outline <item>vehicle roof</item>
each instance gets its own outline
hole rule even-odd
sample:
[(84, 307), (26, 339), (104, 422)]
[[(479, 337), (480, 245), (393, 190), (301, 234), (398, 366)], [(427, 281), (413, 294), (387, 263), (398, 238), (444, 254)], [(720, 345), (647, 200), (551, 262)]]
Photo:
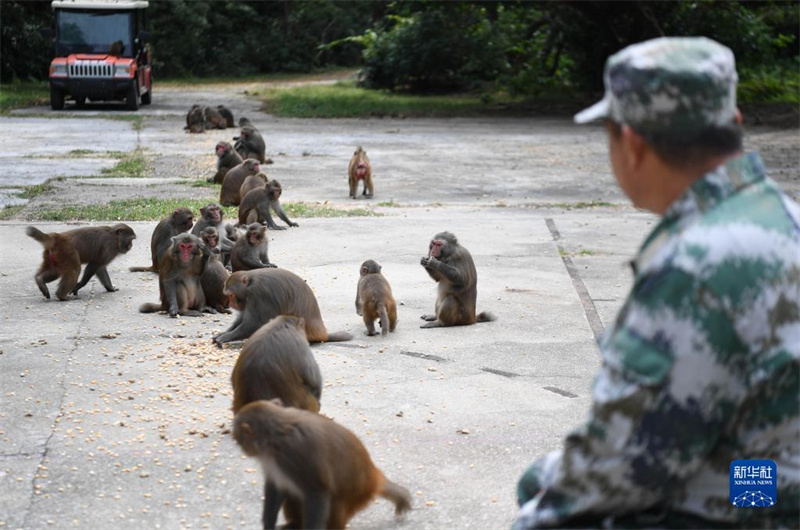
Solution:
[(149, 2), (142, 0), (52, 0), (52, 9), (79, 9), (118, 10), (143, 9), (148, 8)]

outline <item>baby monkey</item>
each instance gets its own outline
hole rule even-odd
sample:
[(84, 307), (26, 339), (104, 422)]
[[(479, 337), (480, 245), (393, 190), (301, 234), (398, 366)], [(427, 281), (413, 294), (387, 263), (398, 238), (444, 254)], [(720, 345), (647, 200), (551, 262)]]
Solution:
[(355, 305), (357, 314), (362, 316), (367, 329), (366, 335), (371, 336), (377, 335), (374, 325), (375, 319), (380, 319), (381, 335), (385, 337), (389, 331), (394, 331), (397, 323), (397, 307), (389, 283), (381, 273), (381, 266), (373, 260), (367, 260), (361, 265)]

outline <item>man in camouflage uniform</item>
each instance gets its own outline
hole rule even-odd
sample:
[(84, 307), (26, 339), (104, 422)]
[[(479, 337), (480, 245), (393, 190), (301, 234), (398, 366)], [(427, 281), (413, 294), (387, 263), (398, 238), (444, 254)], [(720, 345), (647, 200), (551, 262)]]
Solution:
[[(634, 259), (634, 285), (616, 321), (600, 341), (602, 368), (593, 385), (593, 403), (587, 423), (566, 438), (563, 449), (547, 455), (527, 469), (517, 486), (520, 511), (514, 527), (797, 527), (800, 522), (800, 237), (800, 209), (767, 177), (758, 154), (741, 154), (741, 118), (735, 103), (737, 75), (731, 50), (705, 38), (663, 38), (631, 46), (608, 58), (604, 73), (605, 99), (575, 116), (576, 123), (606, 119), (612, 168), (621, 187), (635, 205), (663, 216)], [(729, 500), (729, 465), (736, 459), (773, 459), (778, 466), (778, 503), (768, 508), (736, 508)]]

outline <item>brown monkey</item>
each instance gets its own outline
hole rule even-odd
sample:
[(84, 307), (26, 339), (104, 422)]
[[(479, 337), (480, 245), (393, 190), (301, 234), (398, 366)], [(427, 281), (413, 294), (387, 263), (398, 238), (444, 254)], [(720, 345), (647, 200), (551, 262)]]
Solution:
[(200, 279), (211, 253), (196, 236), (186, 233), (182, 233), (171, 238), (170, 245), (160, 261), (159, 278), (160, 303), (146, 303), (140, 306), (139, 312), (145, 313), (167, 311), (170, 317), (174, 318), (178, 315), (185, 316), (199, 316), (204, 312), (216, 313), (214, 309), (207, 306)]
[(259, 188), (265, 188), (269, 180), (267, 176), (262, 172), (255, 175), (250, 175), (246, 177), (242, 184), (240, 188), (240, 197), (242, 201), (249, 191)]
[(304, 318), (306, 335), (309, 342), (331, 342), (352, 340), (352, 334), (345, 332), (328, 333), (323, 322), (318, 304), (313, 292), (303, 279), (286, 270), (274, 268), (264, 268), (255, 270), (235, 272), (227, 279), (225, 292), (229, 299), (231, 307), (239, 312), (230, 328), (212, 339), (218, 345), (232, 341), (243, 340), (249, 337), (264, 324), (278, 315), (294, 315)]
[(313, 412), (319, 412), (322, 387), (322, 376), (305, 335), (305, 322), (301, 317), (286, 315), (279, 315), (264, 325), (246, 341), (236, 362), (231, 378), (234, 393), (232, 410), (235, 414), (248, 403), (263, 399), (279, 398), (288, 406), (299, 408)]
[[(240, 119), (238, 123), (239, 128), (243, 127), (248, 126), (253, 128), (257, 130), (257, 129), (248, 118), (243, 116), (244, 117), (240, 117)], [(233, 138), (236, 139), (238, 138)]]
[(81, 267), (80, 257), (71, 240), (67, 235), (56, 233), (45, 234), (30, 225), (26, 230), (26, 234), (40, 242), (44, 246), (43, 261), (35, 276), (36, 285), (45, 297), (50, 300), (50, 293), (46, 284), (61, 278), (56, 293), (58, 299), (64, 301), (73, 290), (78, 281)]
[(228, 108), (223, 105), (218, 105), (217, 110), (221, 116), (225, 119), (226, 124), (226, 128), (231, 128), (235, 127), (234, 119), (232, 112)]
[(225, 129), (227, 125), (225, 118), (215, 109), (211, 107), (204, 107), (203, 112), (204, 121), (204, 125), (206, 129)]
[(206, 300), (207, 305), (219, 312), (230, 314), (228, 298), (224, 294), (224, 287), (229, 273), (220, 260), (219, 239), (219, 235), (216, 228), (212, 226), (208, 226), (200, 233), (200, 239), (211, 252), (205, 267), (200, 277), (200, 281)]
[(395, 514), (399, 516), (411, 509), (411, 498), (407, 489), (387, 479), (372, 461), (366, 448), (352, 432), (330, 419), (315, 413), (295, 408), (284, 408), (280, 399), (269, 401), (261, 400), (245, 405), (234, 418), (233, 436), (246, 455), (259, 459), (265, 471), (265, 499), (263, 511), (263, 528), (275, 528), (279, 510), (286, 498), (294, 502), (286, 503), (284, 514), (290, 528), (313, 528), (343, 529), (355, 514), (366, 507), (377, 494), (395, 504)]
[(238, 206), (241, 201), (240, 190), (243, 183), (247, 176), (258, 174), (261, 170), (260, 164), (257, 160), (247, 159), (227, 172), (224, 178), (220, 192), (220, 203), (224, 206)]
[(204, 230), (209, 227), (215, 227), (218, 235), (220, 255), (223, 264), (227, 266), (230, 260), (230, 253), (238, 236), (236, 230), (228, 223), (224, 221), (224, 213), (221, 207), (215, 203), (211, 203), (200, 209), (201, 216), (192, 230), (192, 234), (200, 237)]
[(193, 213), (187, 208), (181, 207), (174, 210), (171, 215), (163, 219), (156, 225), (151, 238), (151, 252), (152, 266), (146, 267), (130, 267), (129, 270), (133, 272), (158, 272), (160, 259), (171, 243), (171, 239), (176, 235), (188, 231), (192, 228), (193, 220)]
[(242, 163), (243, 159), (229, 142), (217, 142), (215, 149), (216, 156), (218, 157), (217, 164), (217, 171), (213, 176), (206, 180), (209, 182), (213, 182), (218, 184), (222, 183), (227, 172), (234, 167)]
[(261, 163), (266, 163), (265, 150), (265, 143), (259, 131), (251, 125), (246, 125), (241, 127), (240, 132), (240, 136), (234, 138), (235, 142), (234, 147), (244, 159), (252, 158), (257, 160)]
[(267, 227), (258, 223), (252, 223), (246, 227), (247, 229), (245, 236), (238, 238), (231, 252), (231, 263), (233, 272), (264, 268), (274, 268), (278, 266), (269, 262), (268, 253)]
[(357, 194), (358, 180), (364, 180), (363, 195), (370, 199), (373, 195), (374, 191), (371, 172), (371, 164), (366, 153), (361, 146), (359, 146), (350, 161), (348, 170), (350, 193), (351, 198), (355, 199)]
[(357, 314), (362, 317), (367, 328), (367, 336), (377, 335), (374, 326), (374, 321), (380, 318), (381, 335), (385, 337), (389, 331), (394, 331), (397, 323), (397, 315), (396, 302), (392, 295), (391, 287), (381, 272), (381, 266), (373, 260), (367, 260), (361, 266), (355, 305)]
[(438, 295), (435, 307), (436, 314), (421, 316), (427, 322), (422, 328), (465, 325), (470, 325), (476, 322), (487, 322), (495, 320), (495, 316), (488, 312), (482, 312), (476, 316), (477, 274), (473, 260), (469, 251), (458, 243), (456, 236), (448, 232), (442, 232), (435, 235), (429, 246), (429, 256), (421, 258), (421, 264), (432, 278), (438, 283)]
[(292, 227), (298, 227), (299, 224), (290, 220), (284, 211), (279, 200), (282, 194), (282, 188), (279, 182), (273, 179), (267, 183), (266, 188), (257, 188), (250, 191), (242, 199), (239, 209), (239, 224), (249, 224), (255, 222), (266, 224), (271, 230), (285, 230), (287, 227), (280, 226), (275, 223), (270, 213), (270, 208), (285, 222)]
[(189, 111), (186, 118), (187, 124), (184, 130), (187, 130), (191, 133), (200, 133), (205, 132), (203, 108), (195, 103)]
[[(80, 281), (73, 287), (72, 294), (77, 295), (78, 291), (87, 284), (95, 274), (109, 293), (119, 290), (112, 284), (106, 267), (117, 255), (127, 253), (132, 247), (136, 234), (129, 226), (120, 223), (113, 226), (88, 227), (75, 229), (61, 234), (69, 238), (78, 254), (80, 260), (76, 273), (80, 273), (80, 263), (87, 263)], [(44, 243), (45, 234), (33, 227), (28, 227), (26, 234)], [(39, 285), (41, 291), (44, 286), (43, 294), (46, 288), (47, 281)], [(52, 277), (52, 273), (47, 275)]]

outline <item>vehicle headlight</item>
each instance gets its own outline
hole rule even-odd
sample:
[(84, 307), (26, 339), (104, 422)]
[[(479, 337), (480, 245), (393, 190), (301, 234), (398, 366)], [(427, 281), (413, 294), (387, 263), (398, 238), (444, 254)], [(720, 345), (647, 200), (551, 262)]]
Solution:
[(129, 77), (131, 70), (131, 66), (127, 64), (117, 64), (115, 66), (114, 75), (122, 77)]
[(63, 63), (59, 63), (57, 64), (51, 64), (50, 69), (50, 75), (59, 76), (67, 76), (67, 65)]

